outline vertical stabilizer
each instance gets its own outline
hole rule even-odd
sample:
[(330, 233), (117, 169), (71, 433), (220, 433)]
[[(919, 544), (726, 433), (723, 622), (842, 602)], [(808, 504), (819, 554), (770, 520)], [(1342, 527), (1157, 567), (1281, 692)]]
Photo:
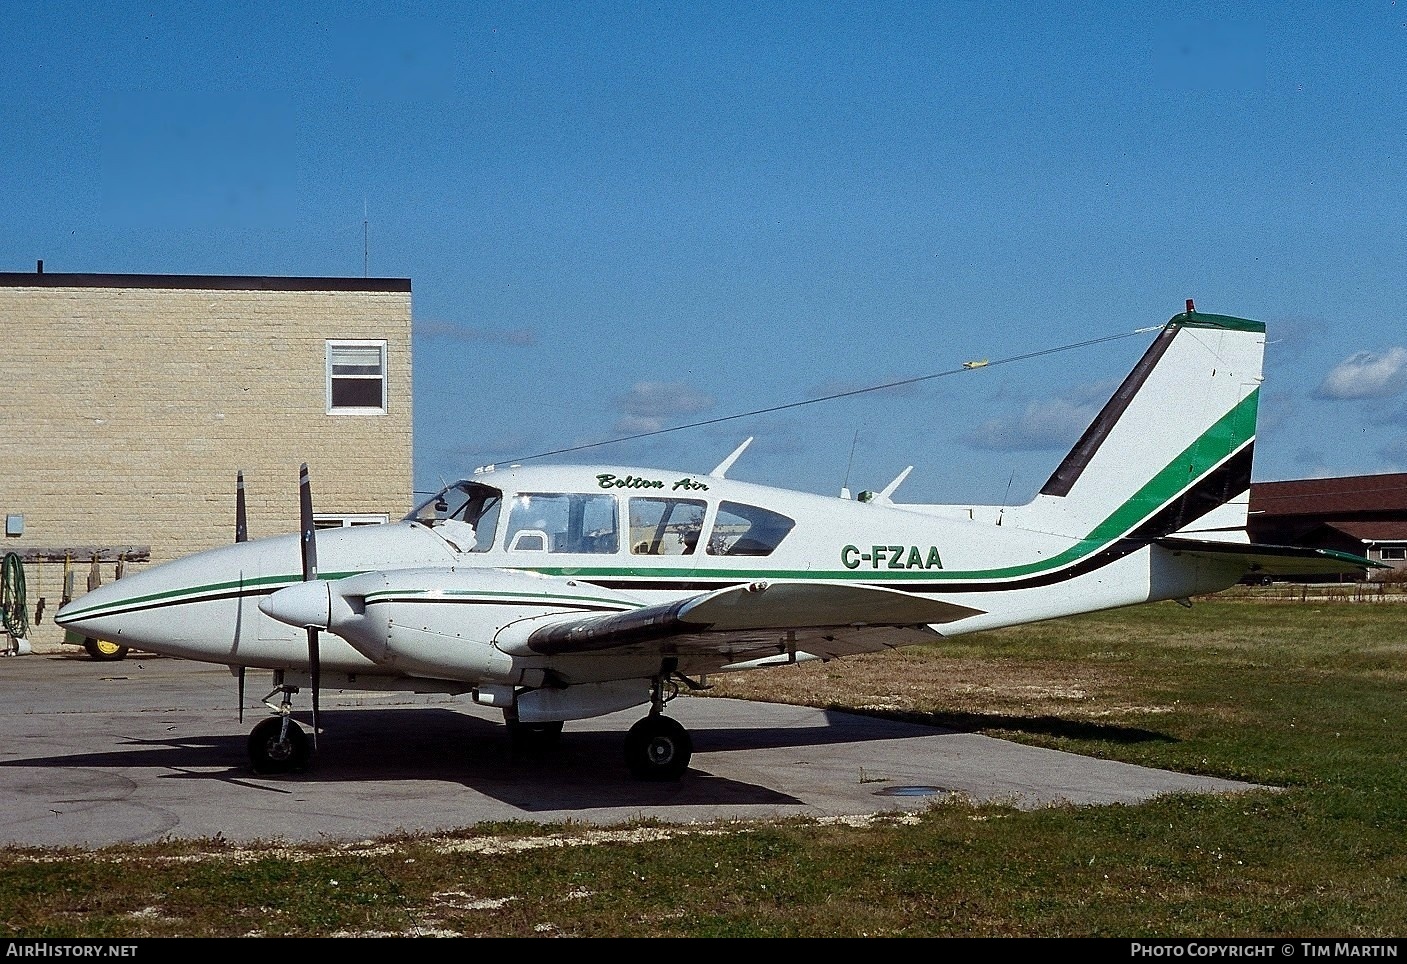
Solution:
[(1115, 538), (1135, 532), (1144, 539), (1176, 533), (1229, 541), (1244, 541), (1265, 334), (1263, 323), (1190, 310), (1171, 319), (1030, 504), (1021, 509), (1021, 524), (1080, 537)]

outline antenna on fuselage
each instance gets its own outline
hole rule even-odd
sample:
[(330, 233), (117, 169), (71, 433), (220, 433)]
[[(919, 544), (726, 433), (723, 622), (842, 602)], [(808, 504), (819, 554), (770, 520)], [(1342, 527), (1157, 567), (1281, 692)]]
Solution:
[(913, 471), (913, 465), (907, 468), (894, 477), (892, 482), (880, 490), (878, 495), (875, 495), (875, 501), (880, 502), (888, 502), (890, 497), (909, 475), (910, 471)]
[(849, 479), (853, 465), (853, 457), (856, 445), (858, 441), (858, 430), (856, 430), (853, 438), (845, 475), (840, 493), (842, 499), (849, 500), (851, 496), (848, 484)]
[(1008, 482), (1003, 498), (1002, 504), (997, 517), (996, 525), (1000, 526), (1003, 520), (1005, 509), (1009, 503), (1011, 486), (1014, 480), (1015, 469), (1013, 469)]
[(708, 474), (712, 477), (719, 478), (723, 478), (726, 472), (750, 444), (753, 440), (753, 437), (749, 437), (739, 446), (713, 470)]

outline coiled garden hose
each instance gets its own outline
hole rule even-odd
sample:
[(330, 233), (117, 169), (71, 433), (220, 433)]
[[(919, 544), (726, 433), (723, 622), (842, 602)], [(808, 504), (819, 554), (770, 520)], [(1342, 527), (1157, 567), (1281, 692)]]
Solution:
[(23, 563), (18, 554), (11, 552), (4, 556), (3, 565), (0, 569), (0, 617), (3, 617), (3, 627), (5, 632), (15, 639), (24, 639), (28, 637), (29, 626), (28, 622), (24, 570)]

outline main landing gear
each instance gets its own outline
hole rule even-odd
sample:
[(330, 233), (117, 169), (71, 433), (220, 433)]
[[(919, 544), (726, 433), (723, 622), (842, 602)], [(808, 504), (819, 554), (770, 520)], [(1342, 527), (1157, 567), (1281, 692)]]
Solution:
[(625, 754), (627, 765), (632, 775), (638, 779), (656, 781), (671, 781), (679, 779), (687, 769), (692, 753), (692, 741), (686, 729), (674, 719), (653, 711), (632, 726), (625, 739)]
[(671, 781), (679, 779), (687, 769), (692, 753), (692, 741), (686, 729), (677, 720), (663, 715), (664, 704), (673, 699), (679, 692), (677, 680), (681, 680), (696, 690), (703, 686), (674, 671), (674, 662), (671, 658), (665, 665), (664, 672), (653, 680), (650, 713), (631, 727), (625, 739), (625, 756), (628, 769), (638, 779), (656, 781)]
[[(630, 727), (624, 742), (624, 755), (628, 770), (637, 779), (660, 782), (677, 780), (687, 771), (692, 754), (692, 740), (686, 729), (676, 720), (663, 714), (664, 705), (678, 695), (681, 681), (693, 689), (704, 689), (703, 685), (677, 673), (674, 660), (668, 660), (651, 683), (650, 713)], [(544, 749), (556, 744), (560, 737), (563, 725), (561, 721), (527, 723), (518, 719), (515, 705), (504, 709), (504, 718), (513, 748), (527, 750)]]
[[(307, 769), (310, 757), (310, 742), (302, 727), (292, 719), (291, 695), (298, 692), (298, 687), (279, 683), (262, 702), (278, 715), (266, 718), (256, 725), (249, 736), (247, 748), (252, 769), (258, 774), (281, 774)], [(283, 694), (278, 706), (269, 701), (277, 694)]]

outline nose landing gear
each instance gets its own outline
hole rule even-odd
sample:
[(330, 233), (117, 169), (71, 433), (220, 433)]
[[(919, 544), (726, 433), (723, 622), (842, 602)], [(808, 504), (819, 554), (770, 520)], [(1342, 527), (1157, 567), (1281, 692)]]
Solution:
[[(262, 701), (278, 715), (266, 718), (255, 726), (248, 739), (247, 749), (252, 769), (258, 774), (282, 774), (306, 769), (310, 758), (308, 737), (292, 717), (291, 695), (299, 691), (295, 686), (280, 684)], [(282, 699), (278, 705), (269, 702), (275, 695), (282, 693)]]

